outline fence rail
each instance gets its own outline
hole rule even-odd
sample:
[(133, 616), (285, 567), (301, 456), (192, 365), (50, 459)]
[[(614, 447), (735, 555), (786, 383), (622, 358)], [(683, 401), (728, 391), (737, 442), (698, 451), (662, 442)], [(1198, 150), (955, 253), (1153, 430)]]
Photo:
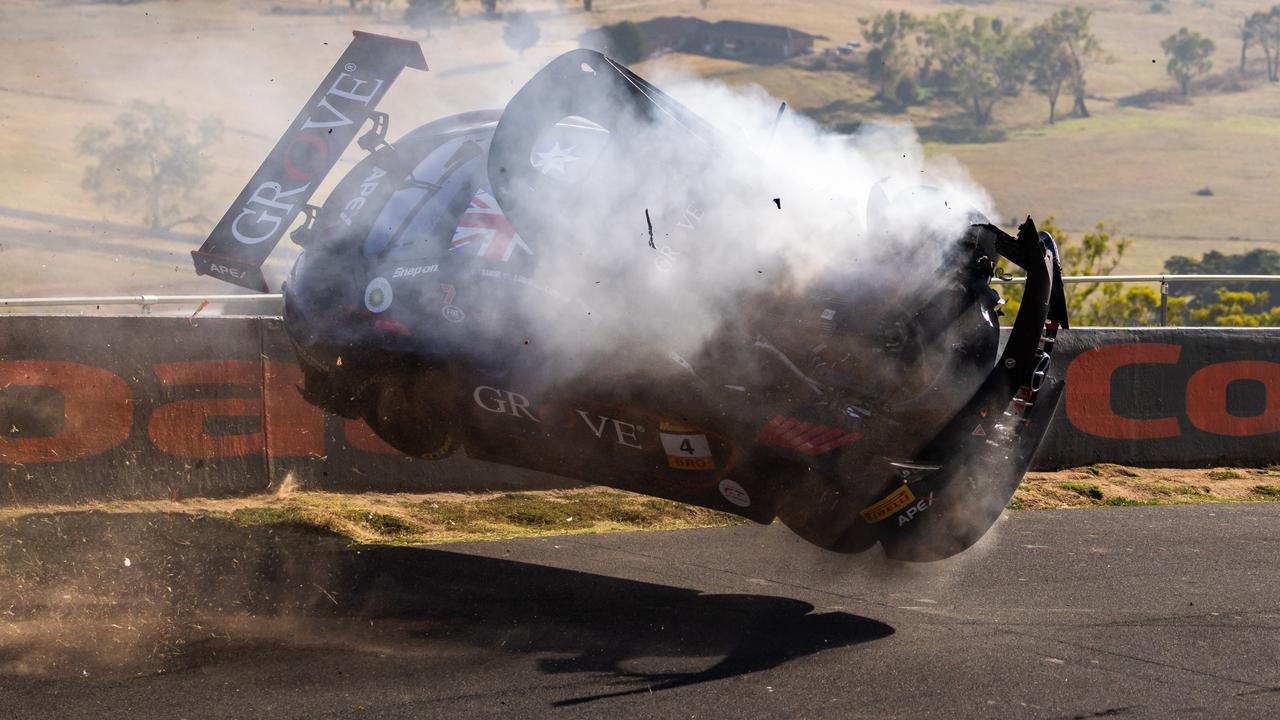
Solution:
[[(1173, 282), (1280, 282), (1280, 275), (1193, 275), (1159, 274), (1157, 275), (1118, 275), (1096, 276), (1064, 276), (1062, 280), (1064, 284), (1097, 283), (1158, 283), (1160, 298), (1160, 326), (1167, 326), (1168, 300), (1168, 283)], [(1025, 277), (1006, 276), (992, 279), (992, 284), (1025, 284)]]
[(153, 305), (193, 305), (214, 304), (227, 305), (250, 304), (268, 301), (282, 302), (283, 294), (270, 294), (198, 295), (175, 295), (171, 296), (149, 295), (62, 297), (26, 298), (0, 298), (0, 307), (67, 307), (113, 305), (139, 305), (144, 314), (148, 314)]
[[(283, 294), (269, 294), (197, 295), (147, 295), (23, 298), (0, 298), (0, 307), (67, 307), (113, 305), (138, 305), (143, 314), (149, 314), (153, 305), (202, 305), (207, 304), (232, 305), (258, 303), (266, 301), (282, 302)], [(1160, 287), (1160, 326), (1167, 325), (1168, 284), (1172, 282), (1280, 282), (1280, 275), (1194, 275), (1156, 274), (1147, 275), (1063, 276), (1063, 284), (1106, 283), (1158, 283)], [(1004, 276), (992, 279), (992, 284), (1023, 284), (1025, 277)]]
[[(1280, 275), (1192, 275), (1158, 274), (1156, 275), (1116, 275), (1094, 276), (1064, 276), (1062, 279), (1065, 284), (1100, 282), (1137, 283), (1142, 282), (1211, 282), (1234, 281), (1269, 281), (1280, 282)], [(992, 284), (1020, 284), (1025, 282), (1025, 278), (1020, 276), (996, 278), (992, 280)]]

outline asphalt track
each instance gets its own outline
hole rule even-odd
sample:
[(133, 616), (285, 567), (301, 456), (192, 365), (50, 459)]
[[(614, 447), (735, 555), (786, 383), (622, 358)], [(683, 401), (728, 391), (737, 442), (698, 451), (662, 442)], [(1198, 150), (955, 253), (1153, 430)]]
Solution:
[(778, 526), (553, 538), (421, 548), (344, 548), (339, 569), (320, 550), (275, 544), (286, 572), (271, 575), (282, 585), (304, 585), (305, 567), (330, 567), (314, 584), (325, 596), (301, 616), (261, 610), (253, 621), (189, 648), (164, 672), (73, 675), (0, 675), (0, 714), (6, 717), (328, 718), (333, 717), (587, 717), (591, 718), (712, 717), (1027, 717), (1280, 717), (1279, 503), (1022, 512), (1007, 514), (984, 543), (954, 562), (900, 567), (870, 558), (842, 558), (812, 550)]

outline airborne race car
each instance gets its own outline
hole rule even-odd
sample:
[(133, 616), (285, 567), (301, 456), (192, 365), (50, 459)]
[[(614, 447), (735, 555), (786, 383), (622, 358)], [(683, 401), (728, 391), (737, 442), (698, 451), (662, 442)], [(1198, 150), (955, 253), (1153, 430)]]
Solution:
[[(503, 110), (466, 113), (429, 122), (391, 144), (386, 141), (387, 117), (373, 109), (403, 68), (427, 69), (418, 44), (360, 32), (201, 249), (193, 254), (198, 272), (265, 292), (261, 265), (300, 213), (307, 217), (292, 237), (304, 248), (285, 285), (285, 325), (304, 371), (306, 399), (345, 417), (362, 417), (386, 441), (408, 455), (434, 459), (461, 452), (471, 459), (530, 469), (727, 511), (764, 524), (777, 518), (809, 542), (839, 552), (862, 552), (878, 542), (893, 559), (930, 560), (948, 557), (974, 544), (996, 520), (1030, 464), (1062, 391), (1061, 382), (1047, 374), (1056, 331), (1068, 327), (1056, 247), (1028, 218), (1015, 237), (975, 216), (967, 231), (948, 239), (924, 292), (894, 292), (863, 274), (836, 269), (805, 285), (735, 291), (729, 301), (744, 310), (683, 353), (671, 349), (646, 355), (641, 319), (701, 310), (677, 307), (663, 293), (619, 299), (617, 287), (650, 291), (700, 283), (698, 238), (731, 238), (752, 265), (752, 247), (714, 191), (699, 185), (723, 147), (718, 131), (625, 67), (592, 50), (569, 51), (535, 74)], [(563, 273), (601, 248), (614, 217), (639, 218), (643, 209), (649, 236), (617, 257), (645, 261), (615, 267), (616, 286)], [(1025, 296), (1002, 352), (996, 318), (1001, 302), (989, 283), (1000, 255), (1027, 270)], [(368, 153), (318, 208), (305, 203), (368, 120), (374, 125), (358, 142)], [(662, 164), (679, 188), (677, 205), (623, 182), (628, 168), (645, 161)], [(572, 344), (603, 332), (619, 339), (583, 359)], [(877, 190), (867, 206), (870, 230), (890, 202)], [(748, 180), (736, 191), (770, 204), (766, 193)], [(626, 285), (627, 277), (662, 277), (659, 284)], [(654, 225), (676, 232), (655, 242)]]

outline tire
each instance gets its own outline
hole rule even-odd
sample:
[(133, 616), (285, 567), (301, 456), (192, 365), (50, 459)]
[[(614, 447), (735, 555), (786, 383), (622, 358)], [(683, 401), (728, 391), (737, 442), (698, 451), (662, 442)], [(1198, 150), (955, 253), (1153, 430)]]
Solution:
[(413, 457), (435, 460), (450, 456), (461, 444), (456, 417), (455, 384), (450, 374), (442, 370), (419, 369), (415, 371), (382, 376), (370, 382), (361, 393), (364, 420), (379, 437), (399, 451)]
[(859, 513), (863, 503), (811, 468), (797, 464), (786, 464), (776, 468), (771, 474), (778, 489), (776, 512), (778, 519), (790, 530), (808, 542), (828, 550), (844, 553), (861, 553), (871, 548), (880, 538), (877, 530), (863, 520)]

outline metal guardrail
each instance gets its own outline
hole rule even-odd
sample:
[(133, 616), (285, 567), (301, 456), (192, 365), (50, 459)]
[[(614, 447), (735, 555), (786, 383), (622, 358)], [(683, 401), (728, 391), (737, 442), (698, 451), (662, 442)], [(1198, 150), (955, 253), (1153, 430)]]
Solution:
[(149, 314), (153, 305), (173, 305), (196, 304), (202, 307), (206, 304), (236, 305), (271, 301), (282, 302), (283, 294), (271, 294), (199, 295), (178, 295), (170, 296), (148, 295), (27, 298), (0, 298), (0, 307), (62, 307), (116, 305), (139, 305), (143, 314)]
[[(177, 295), (171, 296), (151, 295), (30, 298), (0, 298), (0, 307), (61, 307), (115, 305), (138, 305), (144, 314), (149, 314), (151, 307), (156, 305), (211, 304), (233, 305), (283, 300), (283, 294), (196, 295)], [(1191, 275), (1160, 274), (1146, 275), (1063, 276), (1063, 284), (1104, 283), (1159, 283), (1161, 299), (1160, 321), (1161, 327), (1167, 324), (1168, 283), (1173, 282), (1280, 282), (1280, 275)], [(1024, 277), (1006, 276), (992, 279), (992, 284), (1020, 284), (1026, 282)]]
[[(1184, 282), (1259, 281), (1273, 281), (1280, 282), (1280, 275), (1193, 275), (1160, 274), (1156, 275), (1115, 275), (1093, 276), (1063, 276), (1063, 283), (1116, 282), (1126, 283), (1137, 282)], [(993, 278), (992, 284), (1019, 284), (1025, 282), (1025, 278), (1020, 277)]]
[[(1280, 275), (1192, 275), (1160, 274), (1158, 275), (1117, 275), (1095, 276), (1064, 276), (1062, 280), (1064, 284), (1097, 283), (1111, 282), (1122, 283), (1145, 283), (1150, 282), (1159, 283), (1160, 303), (1160, 326), (1167, 326), (1168, 296), (1168, 283), (1173, 282), (1280, 282)], [(1025, 282), (1025, 278), (1007, 276), (1000, 278), (994, 278), (991, 284), (1020, 284)]]

